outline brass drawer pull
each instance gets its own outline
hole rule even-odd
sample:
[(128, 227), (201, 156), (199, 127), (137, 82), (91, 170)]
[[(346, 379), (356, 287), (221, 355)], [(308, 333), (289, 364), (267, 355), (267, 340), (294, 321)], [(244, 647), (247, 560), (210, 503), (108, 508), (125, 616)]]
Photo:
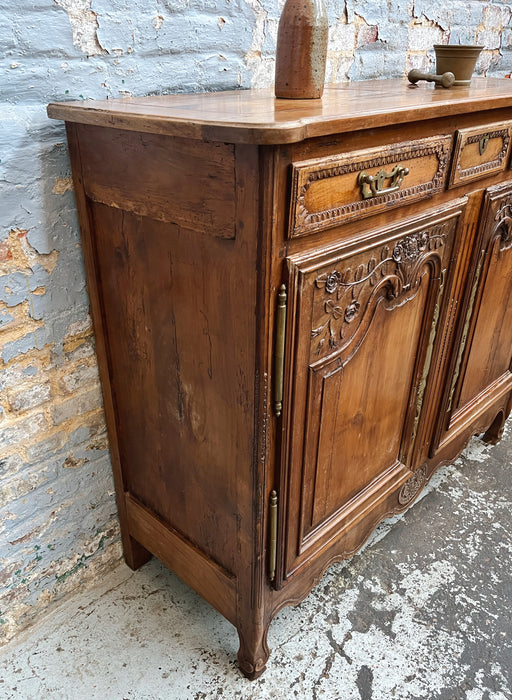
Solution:
[[(381, 195), (394, 192), (399, 189), (404, 177), (409, 174), (409, 169), (401, 165), (396, 165), (389, 174), (383, 168), (374, 176), (363, 170), (358, 177), (358, 183), (361, 188), (361, 194), (364, 200)], [(384, 182), (389, 179), (391, 180), (389, 188), (384, 188)]]

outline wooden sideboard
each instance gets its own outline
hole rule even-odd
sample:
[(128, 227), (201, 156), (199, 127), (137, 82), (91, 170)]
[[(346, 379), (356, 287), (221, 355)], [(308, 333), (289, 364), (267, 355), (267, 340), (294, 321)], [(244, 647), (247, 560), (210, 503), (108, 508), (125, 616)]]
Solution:
[(509, 154), (512, 125), (512, 80), (474, 79), (471, 86), (446, 90), (385, 80), (328, 87), (322, 100), (277, 101), (270, 91), (248, 91), (52, 104), (48, 115), (66, 121), (126, 560), (134, 570), (154, 554), (236, 626), (240, 638), (239, 665), (246, 677), (255, 678), (263, 672), (269, 653), (265, 635), (277, 610), (304, 598), (333, 561), (352, 556), (382, 519), (409, 507), (438, 466), (453, 461), (475, 433), (492, 443), (498, 440), (512, 404), (512, 174)]

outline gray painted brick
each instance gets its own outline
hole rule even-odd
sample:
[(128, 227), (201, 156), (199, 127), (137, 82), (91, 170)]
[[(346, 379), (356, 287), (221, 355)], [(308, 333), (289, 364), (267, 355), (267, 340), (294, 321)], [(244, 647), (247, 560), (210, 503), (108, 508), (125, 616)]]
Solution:
[(9, 396), (9, 400), (12, 410), (16, 413), (20, 413), (36, 407), (48, 401), (51, 395), (51, 391), (49, 382), (35, 385), (26, 389), (16, 392), (12, 392)]
[(15, 473), (20, 470), (23, 465), (23, 461), (19, 454), (15, 453), (4, 457), (0, 457), (0, 476), (9, 475)]
[(48, 284), (49, 278), (49, 274), (40, 264), (36, 264), (33, 268), (25, 273), (18, 272), (7, 275), (0, 276), (0, 300), (4, 301), (9, 307), (15, 306), (28, 298), (29, 293)]
[(41, 349), (45, 344), (47, 340), (45, 331), (43, 328), (39, 328), (35, 331), (29, 333), (17, 340), (8, 342), (4, 344), (1, 355), (2, 360), (7, 363), (11, 360), (36, 348)]
[(84, 394), (73, 397), (63, 402), (52, 407), (52, 416), (54, 425), (59, 425), (69, 419), (96, 409), (102, 405), (101, 392), (98, 385)]
[(30, 16), (22, 16), (15, 19), (14, 23), (14, 31), (16, 38), (16, 49), (14, 56), (24, 57), (30, 54), (31, 60), (43, 57), (46, 63), (50, 59), (62, 60), (76, 55), (77, 49), (73, 44), (69, 29), (69, 20), (65, 12), (53, 4), (52, 11), (45, 14), (44, 19), (37, 14)]
[(66, 432), (61, 431), (39, 442), (32, 443), (26, 450), (27, 457), (30, 462), (33, 462), (41, 458), (46, 458), (61, 449), (65, 442), (66, 438)]
[(84, 386), (91, 383), (99, 383), (99, 378), (97, 366), (93, 365), (94, 366), (85, 366), (79, 367), (71, 372), (63, 375), (60, 381), (60, 386), (63, 393), (73, 393), (80, 389)]
[(23, 445), (24, 442), (37, 435), (37, 433), (42, 432), (47, 426), (47, 422), (43, 412), (21, 420), (10, 426), (3, 426), (0, 432), (0, 449), (17, 444)]

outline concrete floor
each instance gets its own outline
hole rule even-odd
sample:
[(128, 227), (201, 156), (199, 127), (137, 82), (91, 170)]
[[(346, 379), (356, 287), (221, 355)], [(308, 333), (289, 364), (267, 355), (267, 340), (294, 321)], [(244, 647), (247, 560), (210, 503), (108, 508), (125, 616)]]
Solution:
[(240, 676), (236, 666), (237, 636), (233, 627), (154, 559), (135, 574), (121, 565), (99, 587), (73, 596), (0, 652), (0, 698), (31, 699), (112, 700), (259, 700), (300, 698), (306, 700), (406, 700), (500, 700), (512, 698), (512, 429), (509, 421), (503, 441), (493, 448), (474, 440), (456, 464), (438, 471), (422, 498), (404, 515), (382, 525), (362, 552), (348, 563), (332, 566), (317, 587), (300, 606), (283, 610), (270, 626), (269, 641), (272, 652), (265, 676), (252, 683)]

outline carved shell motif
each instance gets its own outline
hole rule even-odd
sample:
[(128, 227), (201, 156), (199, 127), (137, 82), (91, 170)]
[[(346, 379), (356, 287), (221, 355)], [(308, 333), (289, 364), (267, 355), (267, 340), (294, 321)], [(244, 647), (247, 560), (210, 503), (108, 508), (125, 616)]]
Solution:
[(367, 301), (375, 287), (382, 281), (385, 285), (385, 294), (387, 299), (392, 300), (415, 284), (414, 269), (416, 261), (421, 257), (442, 246), (453, 222), (444, 222), (429, 229), (413, 233), (397, 241), (392, 249), (388, 246), (383, 246), (380, 252), (380, 256), (372, 257), (356, 266), (355, 269), (347, 268), (343, 270), (333, 269), (320, 273), (315, 280), (315, 287), (325, 293), (316, 303), (322, 304), (321, 323), (312, 328), (313, 353), (318, 355), (337, 348), (343, 339), (346, 328), (360, 317)]

